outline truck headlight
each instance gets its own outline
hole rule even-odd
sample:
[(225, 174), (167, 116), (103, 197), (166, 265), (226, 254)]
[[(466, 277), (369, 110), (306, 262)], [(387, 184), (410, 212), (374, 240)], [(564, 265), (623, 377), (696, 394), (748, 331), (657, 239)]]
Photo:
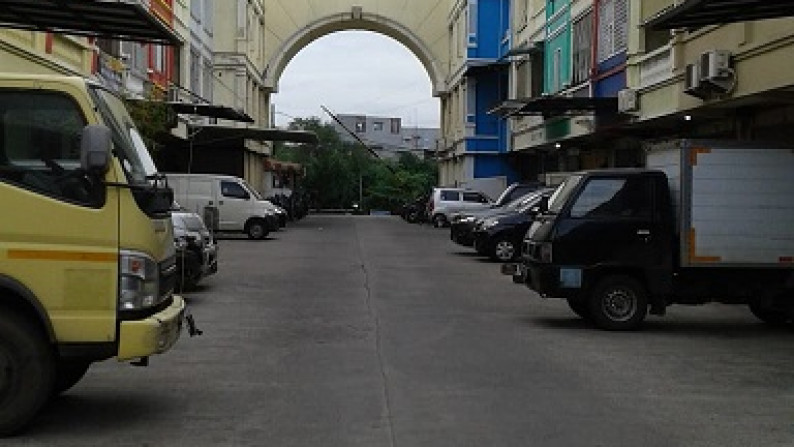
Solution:
[(141, 310), (158, 304), (159, 294), (159, 272), (157, 263), (150, 257), (144, 253), (128, 251), (122, 251), (120, 255), (119, 307), (120, 310)]

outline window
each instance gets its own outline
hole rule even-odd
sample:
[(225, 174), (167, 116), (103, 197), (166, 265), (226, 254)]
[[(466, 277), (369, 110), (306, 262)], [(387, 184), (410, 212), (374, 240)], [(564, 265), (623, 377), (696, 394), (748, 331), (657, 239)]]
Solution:
[(161, 45), (154, 45), (154, 69), (160, 73), (164, 72), (165, 62), (165, 48)]
[(381, 121), (377, 121), (373, 122), (373, 130), (375, 131), (382, 132), (384, 128), (384, 123)]
[(562, 83), (561, 80), (562, 56), (562, 52), (561, 48), (557, 48), (554, 53), (552, 72), (551, 89), (553, 93), (560, 91)]
[(190, 57), (190, 82), (189, 87), (191, 91), (197, 95), (200, 91), (200, 86), (201, 72), (200, 57), (199, 53), (195, 50), (191, 48)]
[[(213, 0), (204, 0), (204, 16), (203, 25), (205, 30), (208, 34), (212, 34), (213, 30)], [(196, 2), (196, 0), (191, 1)]]
[(28, 91), (0, 92), (0, 181), (11, 182), (41, 194), (81, 204), (97, 204), (97, 195), (103, 188), (95, 188), (85, 176), (79, 173), (80, 165), (80, 149), (82, 130), (86, 122), (77, 104), (70, 98), (57, 94)]
[(356, 120), (355, 127), (355, 132), (358, 133), (365, 133), (366, 131), (366, 119), (360, 118)]
[(463, 197), (463, 201), (467, 202), (480, 203), (488, 203), (488, 199), (480, 193), (476, 192), (463, 192), (462, 197)]
[(629, 6), (627, 0), (603, 0), (599, 7), (599, 34), (598, 57), (600, 63), (621, 52), (626, 51), (628, 42), (628, 32)]
[(440, 196), (442, 201), (460, 201), (460, 192), (458, 191), (442, 190)]
[(591, 45), (593, 25), (593, 13), (590, 12), (573, 24), (573, 53), (572, 57), (573, 61), (573, 84), (575, 85), (584, 82), (588, 80), (591, 66)]
[(208, 59), (204, 59), (204, 64), (202, 76), (203, 85), (202, 86), (201, 96), (208, 101), (212, 101), (212, 62)]
[(250, 199), (250, 194), (239, 184), (235, 182), (229, 181), (221, 181), (221, 194), (225, 197), (247, 200)]
[(400, 134), (401, 130), (401, 120), (398, 118), (393, 118), (390, 120), (391, 132), (393, 134)]
[(202, 19), (202, 4), (201, 0), (191, 0), (190, 10), (192, 18), (196, 20), (197, 22), (201, 23)]
[(616, 217), (633, 218), (650, 218), (652, 210), (652, 197), (650, 183), (648, 179), (637, 177), (626, 179), (593, 179), (587, 183), (571, 209), (570, 215), (574, 218), (598, 218), (605, 217), (612, 218)]
[(142, 73), (146, 73), (148, 66), (148, 48), (146, 44), (132, 43), (133, 55), (133, 66), (138, 72)]
[(466, 47), (476, 47), (478, 43), (478, 4), (477, 0), (469, 0), (467, 15), (467, 36)]

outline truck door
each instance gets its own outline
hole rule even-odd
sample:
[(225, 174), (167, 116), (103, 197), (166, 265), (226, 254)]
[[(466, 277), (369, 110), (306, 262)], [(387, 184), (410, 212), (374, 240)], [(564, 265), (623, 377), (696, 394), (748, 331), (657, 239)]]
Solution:
[[(80, 145), (82, 128), (87, 124), (86, 116), (73, 95), (37, 89), (0, 89), (0, 203), (2, 207), (0, 223), (0, 277), (8, 278), (28, 291), (48, 313), (59, 343), (78, 343), (113, 339), (116, 333), (115, 314), (118, 282), (119, 198), (115, 188), (105, 189), (101, 182), (90, 181), (80, 170)], [(109, 173), (107, 181), (119, 181)]]
[(237, 182), (232, 180), (221, 180), (218, 201), (220, 231), (242, 231), (247, 220), (251, 213), (250, 204), (251, 197), (244, 187)]
[(668, 257), (664, 253), (669, 253), (659, 219), (654, 211), (654, 182), (652, 177), (641, 175), (608, 177), (592, 177), (587, 180), (567, 211), (567, 217), (561, 220), (555, 245), (555, 263), (570, 263), (579, 268), (597, 268), (606, 266), (637, 267), (648, 270), (661, 268)]

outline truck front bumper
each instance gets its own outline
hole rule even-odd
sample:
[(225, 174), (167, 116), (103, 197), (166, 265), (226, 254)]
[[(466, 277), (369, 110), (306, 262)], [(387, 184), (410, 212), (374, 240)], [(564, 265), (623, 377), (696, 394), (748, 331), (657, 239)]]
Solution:
[(560, 280), (560, 268), (556, 265), (536, 263), (531, 262), (529, 263), (514, 263), (504, 264), (502, 268), (503, 274), (512, 276), (513, 282), (523, 284), (543, 297), (567, 297), (578, 293), (578, 289), (561, 287)]
[(180, 296), (174, 294), (172, 304), (160, 312), (144, 319), (131, 321), (122, 321), (120, 325), (119, 336), (118, 360), (123, 361), (147, 357), (151, 355), (163, 353), (171, 348), (180, 337), (186, 310), (185, 300)]

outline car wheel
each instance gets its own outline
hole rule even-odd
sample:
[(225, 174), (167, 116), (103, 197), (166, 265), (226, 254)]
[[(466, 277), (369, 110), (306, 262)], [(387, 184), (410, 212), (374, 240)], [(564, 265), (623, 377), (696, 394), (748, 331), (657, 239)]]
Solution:
[(509, 262), (515, 259), (517, 252), (515, 243), (506, 237), (499, 237), (495, 242), (491, 251), (491, 258), (496, 261), (503, 262)]
[(0, 318), (0, 436), (15, 434), (24, 428), (47, 401), (52, 393), (55, 374), (55, 365), (53, 352), (37, 325), (21, 315), (4, 309)]
[(638, 329), (648, 312), (648, 299), (645, 290), (637, 280), (627, 276), (618, 275), (604, 278), (595, 287), (588, 301), (588, 307), (594, 323), (600, 328), (607, 330), (621, 331)]
[(446, 226), (446, 217), (442, 214), (437, 214), (433, 216), (432, 221), (434, 227), (439, 228)]
[(567, 301), (569, 308), (577, 315), (583, 319), (590, 321), (592, 318), (588, 305), (587, 301), (579, 298), (568, 298)]
[(763, 322), (773, 326), (780, 326), (784, 325), (792, 320), (792, 316), (784, 310), (778, 309), (763, 305), (754, 300), (753, 302), (749, 303), (749, 308), (753, 315)]
[(416, 223), (418, 220), (418, 213), (414, 211), (410, 212), (409, 212), (406, 217), (407, 222), (412, 223)]
[(265, 238), (269, 232), (267, 226), (265, 222), (261, 220), (252, 220), (248, 225), (246, 229), (246, 233), (250, 239), (259, 240)]

